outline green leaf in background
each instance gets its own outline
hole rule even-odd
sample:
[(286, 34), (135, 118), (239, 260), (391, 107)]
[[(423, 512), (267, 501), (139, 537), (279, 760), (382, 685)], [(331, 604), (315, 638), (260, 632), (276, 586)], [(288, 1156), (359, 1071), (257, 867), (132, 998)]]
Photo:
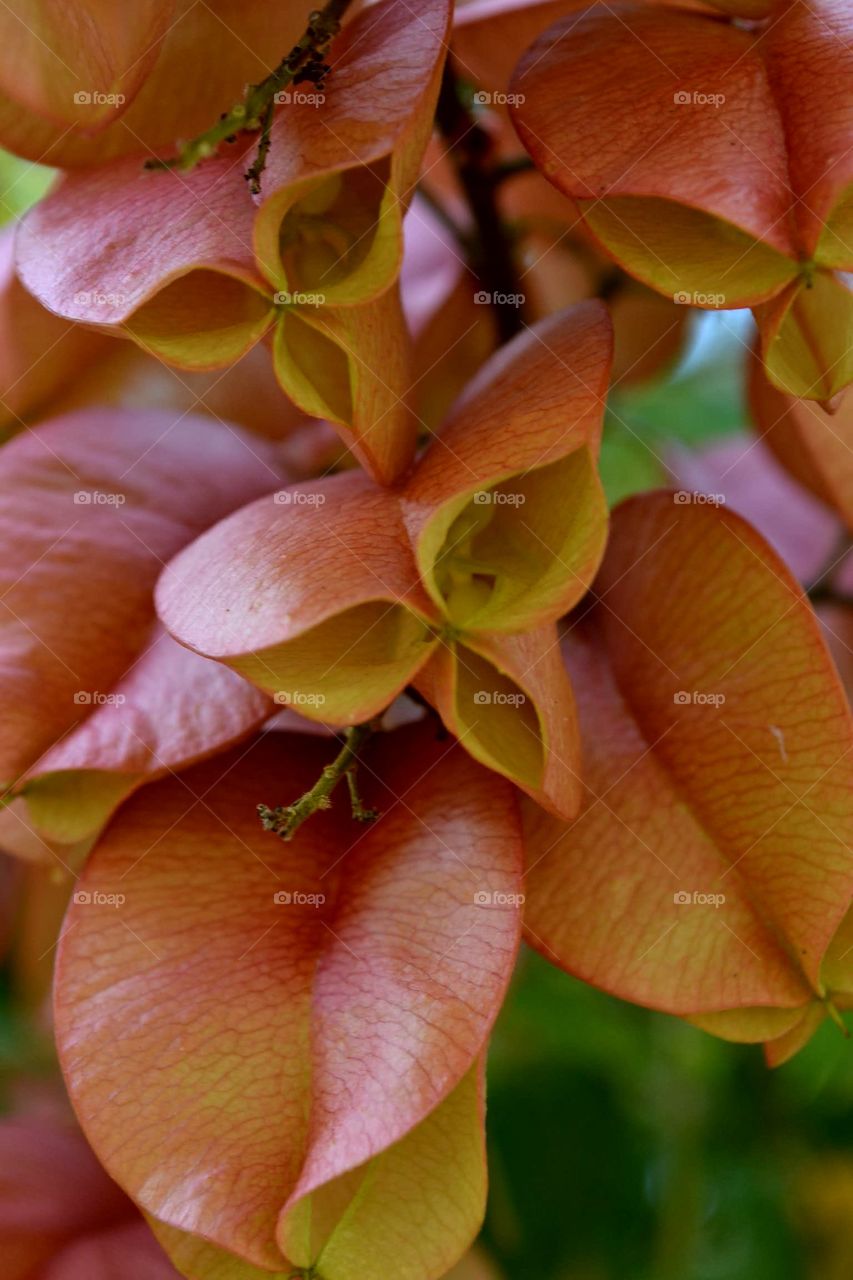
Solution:
[(662, 376), (634, 385), (614, 388), (609, 399), (601, 453), (601, 477), (609, 501), (612, 506), (631, 494), (668, 483), (665, 456), (667, 442), (675, 442), (698, 447), (742, 430), (748, 419), (744, 390), (751, 320), (747, 312), (698, 312), (693, 315), (685, 352), (677, 364)]
[(35, 164), (0, 150), (0, 225), (17, 220), (45, 194), (55, 177), (56, 170)]
[(507, 1280), (850, 1280), (853, 1272), (853, 1083), (848, 1044), (829, 1022), (802, 1053), (776, 1072), (767, 1070), (759, 1047), (729, 1045), (673, 1018), (623, 1003), (568, 977), (526, 950), (493, 1039), (489, 1075), (490, 1206), (482, 1242)]

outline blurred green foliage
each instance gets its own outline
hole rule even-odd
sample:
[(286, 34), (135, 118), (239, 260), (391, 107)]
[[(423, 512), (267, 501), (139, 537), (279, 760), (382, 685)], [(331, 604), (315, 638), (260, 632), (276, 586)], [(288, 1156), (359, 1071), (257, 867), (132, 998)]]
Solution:
[[(509, 1280), (806, 1280), (836, 1280), (853, 1272), (833, 1269), (835, 1255), (849, 1258), (853, 1233), (853, 1052), (836, 1027), (828, 1022), (805, 1050), (779, 1070), (767, 1070), (760, 1047), (726, 1044), (672, 1017), (625, 1004), (570, 978), (528, 950), (494, 1034), (490, 1059), (488, 1120), (491, 1193), (483, 1244)], [(846, 1234), (833, 1221), (840, 1190), (847, 1221)]]
[(55, 170), (24, 160), (0, 150), (0, 226), (20, 217), (46, 193), (54, 178)]
[(601, 478), (611, 505), (636, 492), (668, 484), (665, 455), (668, 442), (700, 447), (743, 429), (748, 419), (744, 393), (744, 360), (749, 340), (749, 320), (746, 313), (696, 313), (691, 317), (690, 334), (685, 351), (675, 367), (648, 381), (615, 388), (609, 398), (601, 454)]

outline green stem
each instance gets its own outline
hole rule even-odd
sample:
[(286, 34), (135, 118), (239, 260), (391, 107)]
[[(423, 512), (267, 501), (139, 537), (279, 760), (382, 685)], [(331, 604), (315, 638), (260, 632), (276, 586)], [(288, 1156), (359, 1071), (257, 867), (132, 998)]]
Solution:
[(305, 34), (275, 69), (259, 83), (248, 86), (243, 99), (222, 115), (215, 124), (194, 138), (180, 145), (177, 156), (166, 159), (151, 159), (145, 162), (145, 169), (178, 169), (184, 171), (192, 169), (202, 160), (214, 155), (222, 142), (235, 140), (239, 134), (262, 131), (256, 159), (245, 175), (254, 193), (260, 190), (260, 181), (270, 144), (270, 131), (274, 114), (275, 96), (289, 84), (297, 84), (307, 80), (321, 89), (329, 69), (324, 57), (332, 40), (340, 31), (340, 20), (353, 0), (328, 0), (324, 8), (311, 12)]
[(337, 757), (323, 769), (318, 781), (293, 804), (272, 808), (260, 803), (257, 808), (263, 828), (290, 842), (300, 825), (318, 811), (331, 808), (331, 795), (342, 779), (346, 777), (351, 802), (353, 819), (360, 822), (373, 822), (379, 815), (378, 811), (364, 806), (358, 791), (355, 775), (358, 765), (358, 752), (374, 731), (374, 722), (369, 722), (346, 729), (344, 743)]
[(274, 117), (274, 99), (266, 107), (262, 120), (261, 135), (257, 150), (255, 159), (244, 175), (249, 183), (251, 194), (259, 194), (261, 185), (261, 177), (265, 168), (271, 140), (271, 130)]
[(354, 820), (361, 822), (371, 822), (380, 816), (378, 810), (364, 806), (358, 787), (357, 774), (357, 765), (353, 764), (345, 772), (350, 797), (352, 816)]

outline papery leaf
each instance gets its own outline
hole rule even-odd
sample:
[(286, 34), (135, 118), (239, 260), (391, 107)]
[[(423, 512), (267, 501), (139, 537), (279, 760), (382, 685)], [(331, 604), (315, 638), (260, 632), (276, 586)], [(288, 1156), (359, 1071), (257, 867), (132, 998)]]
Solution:
[(483, 368), (454, 407), (445, 426), (420, 463), (403, 495), (407, 521), (426, 589), (457, 625), (478, 630), (518, 631), (556, 618), (580, 598), (596, 570), (606, 535), (606, 507), (595, 468), (613, 339), (605, 308), (598, 302), (587, 302), (547, 319), (509, 343)]
[(402, 0), (383, 0), (354, 18), (334, 44), (329, 61), (331, 69), (319, 103), (294, 99), (279, 114), (273, 133), (255, 232), (258, 261), (275, 264), (277, 288), (321, 292), (330, 306), (366, 302), (391, 284), (399, 269), (402, 247), (402, 215), (412, 195), (422, 154), (429, 135), (445, 49), (451, 7), (447, 0), (427, 0), (414, 10)]
[(412, 462), (417, 426), (405, 399), (411, 388), (407, 336), (394, 286), (402, 253), (401, 223), (430, 130), (450, 14), (449, 0), (431, 0), (416, 13), (402, 0), (384, 0), (347, 25), (331, 56), (330, 89), (318, 96), (288, 89), (273, 133), (270, 162), (259, 208), (246, 191), (242, 170), (257, 144), (254, 137), (187, 172), (143, 173), (136, 158), (72, 177), (34, 212), (20, 236), (18, 259), (27, 286), (45, 305), (71, 319), (120, 329), (149, 352), (185, 369), (216, 369), (239, 358), (278, 320), (274, 344), (275, 372), (285, 392), (306, 412), (340, 424), (345, 441), (382, 484), (398, 480)]
[(174, 0), (141, 0), (123, 15), (110, 0), (64, 0), (60, 6), (47, 0), (9, 0), (0, 19), (0, 138), (9, 147), (8, 131), (14, 114), (31, 113), (53, 123), (59, 132), (74, 129), (93, 134), (121, 114), (124, 107), (135, 96), (156, 61), (160, 43), (173, 17)]
[(136, 661), (108, 695), (111, 700), (94, 706), (90, 716), (42, 756), (24, 791), (28, 810), (39, 832), (66, 845), (75, 843), (97, 829), (116, 805), (142, 782), (211, 754), (243, 737), (275, 710), (266, 698), (229, 669), (184, 649), (155, 624)]
[[(282, 0), (272, 10), (266, 0), (216, 0), (200, 5), (183, 0), (135, 5), (132, 16), (105, 0), (97, 0), (97, 23), (89, 19), (66, 48), (49, 30), (32, 30), (48, 39), (28, 66), (45, 65), (66, 107), (60, 120), (48, 114), (21, 109), (20, 66), (10, 34), (18, 26), (6, 4), (0, 26), (10, 68), (9, 97), (0, 101), (0, 143), (19, 154), (64, 168), (90, 167), (133, 152), (139, 162), (153, 152), (174, 149), (178, 138), (192, 137), (210, 126), (220, 112), (242, 98), (247, 83), (260, 81), (304, 33), (307, 14), (299, 0)], [(117, 62), (118, 82), (107, 85), (106, 90), (123, 92), (126, 104), (73, 103), (73, 94), (105, 88), (91, 78), (102, 63), (105, 76), (110, 68), (104, 60), (107, 33), (113, 33), (113, 55), (127, 54)], [(50, 23), (67, 22), (93, 7), (89, 0), (65, 5), (29, 0), (25, 8), (50, 13)], [(91, 112), (102, 111), (98, 133), (88, 133)], [(134, 57), (129, 46), (139, 41), (139, 56)], [(156, 26), (149, 21), (152, 15), (160, 16)], [(118, 111), (121, 118), (107, 123)]]
[[(409, 1135), (453, 1092), (475, 1063), (502, 998), (517, 948), (519, 841), (512, 790), (420, 725), (381, 739), (364, 757), (362, 789), (383, 815), (363, 832), (352, 823), (344, 803), (314, 817), (292, 845), (280, 845), (260, 830), (254, 810), (259, 796), (299, 795), (328, 759), (328, 742), (277, 734), (162, 784), (129, 802), (89, 860), (61, 941), (56, 996), (57, 1032), (67, 1081), (77, 1113), (106, 1168), (152, 1216), (269, 1270), (283, 1270), (300, 1200), (314, 1194), (326, 1218), (338, 1194), (328, 1186), (383, 1153)], [(358, 1241), (370, 1238), (372, 1205), (367, 1185), (349, 1219)], [(445, 1246), (451, 1258), (462, 1252), (476, 1226), (465, 1209)]]
[(671, 448), (667, 449), (667, 468), (684, 501), (714, 501), (744, 517), (768, 542), (799, 581), (805, 583), (815, 582), (838, 555), (839, 528), (836, 519), (779, 466), (762, 439), (744, 432), (699, 449)]
[[(522, 139), (542, 172), (576, 203), (590, 230), (623, 268), (674, 301), (704, 308), (757, 306), (768, 377), (786, 392), (827, 402), (853, 378), (846, 336), (851, 323), (849, 292), (830, 272), (853, 269), (850, 235), (853, 194), (853, 157), (844, 143), (853, 125), (849, 99), (834, 88), (853, 74), (853, 21), (845, 0), (789, 0), (766, 29), (719, 21), (706, 14), (630, 5), (615, 13), (595, 5), (554, 25), (527, 51), (511, 83), (512, 113)], [(721, 5), (748, 18), (753, 6)]]
[(283, 1252), (303, 1265), (315, 1264), (329, 1280), (360, 1280), (372, 1269), (408, 1280), (429, 1280), (443, 1275), (471, 1242), (485, 1214), (487, 1186), (484, 1122), (485, 1060), (483, 1055), (451, 1093), (406, 1136), (361, 1168), (317, 1190), (295, 1205), (279, 1224)]
[[(797, 226), (801, 253), (825, 266), (853, 267), (853, 244), (824, 229), (841, 211), (839, 206), (846, 199), (848, 210), (853, 188), (853, 154), (840, 141), (849, 138), (853, 124), (853, 108), (848, 94), (838, 92), (838, 85), (849, 84), (853, 74), (853, 14), (846, 0), (789, 0), (778, 8), (764, 36), (759, 38), (773, 94), (781, 114), (787, 145), (790, 186), (798, 197), (791, 212)], [(836, 229), (843, 233), (840, 218)]]
[[(442, 1103), (406, 1136), (370, 1161), (300, 1201), (283, 1219), (280, 1236), (286, 1257), (307, 1267), (312, 1261), (324, 1280), (362, 1280), (368, 1273), (391, 1273), (403, 1280), (425, 1280), (443, 1275), (484, 1213), (486, 1181), (483, 1136), (483, 1065), (473, 1068)], [(261, 1270), (199, 1239), (153, 1223), (153, 1229), (181, 1270), (201, 1280), (285, 1280), (293, 1273)]]
[(153, 586), (164, 562), (206, 525), (275, 482), (277, 470), (265, 445), (221, 424), (188, 416), (92, 410), (52, 421), (6, 445), (0, 454), (1, 510), (6, 548), (2, 571), (4, 625), (0, 685), (3, 730), (0, 739), (0, 778), (33, 787), (33, 812), (48, 834), (72, 842), (98, 827), (121, 796), (145, 777), (188, 762), (245, 734), (269, 713), (267, 701), (235, 678), (223, 683), (221, 670), (180, 652), (168, 639), (154, 636)]
[(756, 311), (764, 369), (772, 383), (787, 394), (829, 402), (853, 380), (853, 351), (849, 339), (853, 326), (853, 288), (851, 278), (818, 270), (810, 282), (792, 284), (777, 297)]
[(512, 3), (502, 0), (473, 0), (459, 8), (455, 14), (452, 36), (452, 49), (457, 64), (463, 76), (490, 93), (506, 91), (521, 50), (525, 49), (548, 27), (564, 16), (584, 7), (589, 0), (516, 0)]
[(21, 416), (43, 406), (74, 376), (91, 364), (108, 344), (102, 337), (56, 317), (39, 304), (22, 286), (15, 273), (14, 258), (14, 230), (9, 227), (0, 232), (0, 390), (0, 424), (16, 425)]
[(574, 817), (581, 803), (580, 745), (574, 698), (560, 653), (558, 634), (552, 625), (518, 635), (481, 635), (439, 645), (414, 684), (437, 709), (445, 723), (475, 759), (512, 780), (547, 809), (563, 819)]
[(436, 641), (432, 625), (439, 619), (419, 583), (396, 495), (378, 488), (365, 475), (351, 473), (297, 485), (261, 499), (217, 525), (168, 565), (157, 588), (157, 607), (162, 621), (180, 642), (202, 654), (219, 659), (308, 718), (339, 724), (354, 724), (381, 711), (423, 665)]
[(304, 429), (307, 424), (304, 415), (282, 395), (265, 342), (259, 343), (227, 369), (214, 371), (177, 372), (133, 343), (106, 342), (104, 355), (63, 388), (63, 394), (50, 402), (52, 412), (62, 413), (96, 405), (100, 407), (170, 409), (178, 416), (183, 413), (203, 414), (247, 429), (269, 439), (280, 440)]
[(296, 307), (280, 316), (273, 346), (275, 371), (281, 385), (291, 399), (308, 414), (324, 418), (343, 428), (338, 434), (379, 483), (391, 484), (406, 472), (414, 456), (418, 425), (405, 399), (412, 387), (408, 338), (396, 287), (359, 308)]
[(125, 160), (93, 172), (68, 175), (57, 191), (35, 207), (21, 225), (16, 248), (21, 279), (44, 305), (70, 319), (124, 331), (146, 349), (187, 368), (207, 368), (234, 360), (264, 333), (274, 318), (272, 291), (256, 267), (252, 251), (253, 207), (234, 159), (222, 157), (187, 173), (141, 171), (138, 159)]
[(737, 306), (769, 296), (797, 272), (788, 218), (791, 196), (785, 181), (786, 156), (780, 118), (753, 35), (697, 14), (635, 6), (617, 15), (595, 7), (563, 20), (543, 34), (524, 57), (510, 87), (525, 98), (512, 112), (523, 141), (546, 176), (581, 205), (594, 232), (627, 268), (663, 293), (724, 294), (722, 305)]
[(853, 397), (844, 396), (837, 413), (829, 414), (814, 402), (784, 395), (768, 381), (758, 360), (753, 357), (750, 373), (750, 399), (753, 416), (762, 441), (796, 480), (840, 515), (853, 531)]
[(677, 504), (665, 493), (629, 500), (615, 512), (610, 548), (594, 591), (600, 600), (568, 634), (566, 654), (579, 702), (588, 799), (576, 822), (566, 827), (529, 807), (527, 917), (531, 941), (559, 964), (614, 993), (672, 1013), (700, 1015), (700, 1023), (737, 1039), (777, 1038), (791, 1030), (812, 1003), (832, 995), (820, 962), (846, 909), (853, 884), (853, 728), (848, 705), (810, 607), (787, 570), (753, 529), (738, 517), (712, 505)]

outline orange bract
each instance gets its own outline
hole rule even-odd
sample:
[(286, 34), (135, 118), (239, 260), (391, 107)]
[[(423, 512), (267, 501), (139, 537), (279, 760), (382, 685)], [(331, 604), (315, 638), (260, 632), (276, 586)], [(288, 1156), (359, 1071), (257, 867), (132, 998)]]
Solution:
[(27, 287), (48, 307), (66, 317), (128, 336), (167, 362), (186, 369), (211, 369), (231, 364), (268, 333), (275, 371), (283, 390), (306, 413), (334, 421), (359, 458), (383, 484), (399, 478), (413, 459), (416, 425), (406, 401), (410, 390), (407, 337), (396, 290), (402, 252), (402, 216), (411, 198), (437, 95), (449, 16), (449, 0), (431, 0), (416, 13), (402, 0), (384, 0), (349, 23), (332, 47), (330, 75), (320, 108), (305, 92), (279, 107), (261, 199), (253, 203), (242, 174), (258, 142), (245, 139), (189, 172), (143, 172), (137, 157), (68, 176), (54, 195), (34, 208), (19, 236), (19, 266)]
[(851, 10), (844, 0), (823, 0), (817, 5), (790, 0), (766, 29), (748, 30), (702, 14), (629, 5), (616, 12), (594, 7), (565, 19), (546, 32), (523, 57), (511, 87), (518, 100), (511, 110), (523, 141), (546, 176), (576, 201), (590, 229), (623, 268), (678, 302), (707, 307), (768, 306), (757, 313), (763, 336), (763, 356), (770, 378), (790, 393), (828, 401), (853, 378), (845, 336), (853, 323), (851, 293), (840, 272), (853, 266), (849, 217), (853, 158), (847, 146), (853, 118), (850, 95), (835, 90), (851, 78)]
[(531, 942), (571, 971), (626, 998), (699, 1019), (702, 1026), (734, 1039), (772, 1041), (822, 1017), (838, 989), (822, 963), (853, 889), (853, 724), (843, 690), (811, 610), (784, 566), (747, 523), (713, 506), (679, 505), (665, 493), (632, 499), (615, 511), (610, 548), (594, 591), (599, 600), (567, 633), (565, 654), (576, 685), (586, 754), (587, 801), (577, 821), (565, 827), (529, 806), (527, 816), (527, 919)]
[(813, 402), (786, 396), (767, 380), (759, 360), (753, 357), (750, 369), (750, 399), (752, 411), (760, 437), (797, 481), (838, 512), (849, 528), (853, 530), (853, 396), (845, 395), (837, 412), (832, 415)]
[(209, 125), (223, 108), (240, 99), (247, 82), (261, 80), (303, 33), (307, 13), (299, 0), (281, 0), (271, 7), (267, 0), (209, 0), (201, 5), (190, 0), (135, 0), (129, 5), (107, 0), (11, 0), (0, 8), (0, 145), (36, 161), (65, 168), (88, 167), (131, 153), (142, 159)]
[(493, 358), (453, 411), (404, 487), (383, 492), (364, 476), (345, 475), (301, 484), (256, 502), (218, 525), (169, 564), (158, 586), (159, 615), (175, 637), (198, 653), (217, 658), (313, 720), (349, 726), (377, 714), (410, 682), (418, 683), (476, 759), (505, 774), (562, 817), (574, 813), (578, 800), (578, 745), (570, 686), (558, 667), (555, 621), (585, 593), (603, 552), (608, 516), (595, 465), (612, 343), (605, 308), (591, 301), (528, 330)]
[(163, 562), (222, 514), (275, 484), (281, 473), (268, 447), (225, 425), (186, 415), (178, 424), (169, 413), (91, 410), (49, 422), (5, 445), (0, 453), (1, 513), (6, 550), (3, 561), (0, 777), (23, 797), (1, 815), (4, 847), (17, 849), (33, 824), (39, 833), (69, 845), (95, 834), (124, 796), (151, 777), (203, 757), (245, 735), (272, 712), (272, 704), (242, 680), (181, 648), (157, 625), (151, 594)]
[[(383, 815), (363, 832), (341, 810), (321, 814), (301, 831), (298, 843), (272, 852), (253, 812), (258, 796), (283, 786), (297, 792), (310, 784), (327, 758), (325, 743), (277, 733), (131, 800), (90, 859), (62, 942), (56, 1001), (58, 1034), (68, 1086), (89, 1138), (108, 1171), (132, 1193), (176, 1256), (215, 1253), (175, 1233), (188, 1232), (261, 1268), (275, 1271), (322, 1262), (322, 1275), (349, 1280), (361, 1251), (414, 1250), (424, 1275), (440, 1276), (469, 1244), (482, 1213), (484, 1167), (478, 1061), (510, 976), (519, 937), (520, 835), (514, 798), (508, 786), (422, 726), (383, 736), (364, 756), (364, 788)], [(358, 1214), (341, 1214), (357, 1192)], [(202, 1164), (216, 1171), (199, 1179)]]

